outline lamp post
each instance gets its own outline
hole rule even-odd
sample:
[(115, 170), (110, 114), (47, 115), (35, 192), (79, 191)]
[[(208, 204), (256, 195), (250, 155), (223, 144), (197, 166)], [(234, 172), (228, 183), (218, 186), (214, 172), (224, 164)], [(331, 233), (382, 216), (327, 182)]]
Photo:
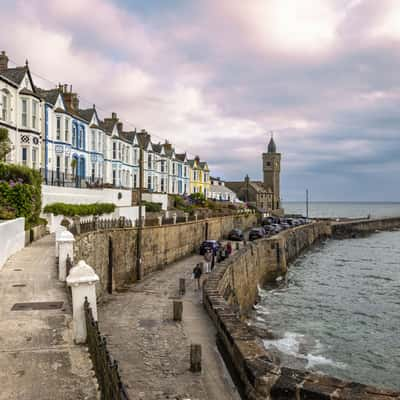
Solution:
[(137, 280), (141, 280), (143, 277), (143, 272), (141, 256), (142, 227), (142, 194), (143, 190), (144, 170), (144, 156), (143, 147), (139, 139), (139, 184), (138, 203), (139, 211), (138, 209), (139, 224), (137, 228), (137, 238), (136, 261), (136, 276)]

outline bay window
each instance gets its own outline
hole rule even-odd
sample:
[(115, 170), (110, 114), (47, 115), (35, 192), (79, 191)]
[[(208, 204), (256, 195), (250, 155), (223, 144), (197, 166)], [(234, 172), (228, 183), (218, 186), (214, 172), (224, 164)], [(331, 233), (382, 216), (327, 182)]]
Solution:
[(22, 106), (21, 123), (23, 127), (27, 127), (28, 121), (28, 103), (27, 99), (22, 99), (21, 102)]
[(37, 114), (38, 102), (33, 100), (32, 103), (32, 128), (35, 129), (37, 128)]

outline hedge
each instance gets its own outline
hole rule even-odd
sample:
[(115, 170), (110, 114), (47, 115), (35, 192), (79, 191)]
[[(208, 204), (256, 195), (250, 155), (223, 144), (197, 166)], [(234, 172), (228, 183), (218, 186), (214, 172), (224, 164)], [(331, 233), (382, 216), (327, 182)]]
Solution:
[(0, 219), (9, 219), (25, 217), (25, 226), (27, 229), (38, 224), (41, 208), (41, 183), (42, 179), (39, 171), (28, 168), (28, 167), (0, 162)]
[(160, 203), (145, 201), (143, 199), (142, 204), (145, 206), (146, 212), (160, 212), (162, 209), (162, 204)]
[(59, 203), (55, 203), (49, 204), (44, 207), (44, 213), (52, 213), (55, 215), (62, 215), (71, 217), (76, 216), (81, 216), (98, 215), (107, 214), (111, 213), (115, 211), (116, 205), (112, 203), (103, 203), (81, 204), (70, 204), (58, 202)]

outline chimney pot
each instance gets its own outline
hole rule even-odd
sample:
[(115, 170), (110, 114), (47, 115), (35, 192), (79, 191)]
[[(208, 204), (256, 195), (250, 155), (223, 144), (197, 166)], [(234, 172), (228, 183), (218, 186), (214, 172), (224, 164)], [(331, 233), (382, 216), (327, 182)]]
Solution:
[(117, 114), (114, 112), (112, 112), (112, 116), (111, 114), (112, 119), (117, 119)]
[(8, 63), (9, 59), (4, 50), (1, 52), (0, 59), (0, 72), (2, 72), (8, 69)]

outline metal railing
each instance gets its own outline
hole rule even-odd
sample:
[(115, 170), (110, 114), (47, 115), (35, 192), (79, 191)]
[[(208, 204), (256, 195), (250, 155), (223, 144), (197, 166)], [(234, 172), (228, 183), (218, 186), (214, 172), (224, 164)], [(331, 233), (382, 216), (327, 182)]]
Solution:
[(129, 397), (120, 376), (118, 363), (110, 354), (107, 348), (107, 342), (105, 337), (100, 334), (98, 322), (94, 320), (92, 310), (86, 297), (85, 300), (84, 306), (87, 334), (87, 343), (90, 355), (94, 368), (96, 376), (100, 389), (102, 400), (129, 400)]
[(46, 185), (55, 186), (69, 187), (88, 188), (103, 188), (103, 178), (91, 177), (84, 177), (77, 175), (66, 173), (59, 170), (48, 170), (41, 168), (41, 173), (43, 181)]

